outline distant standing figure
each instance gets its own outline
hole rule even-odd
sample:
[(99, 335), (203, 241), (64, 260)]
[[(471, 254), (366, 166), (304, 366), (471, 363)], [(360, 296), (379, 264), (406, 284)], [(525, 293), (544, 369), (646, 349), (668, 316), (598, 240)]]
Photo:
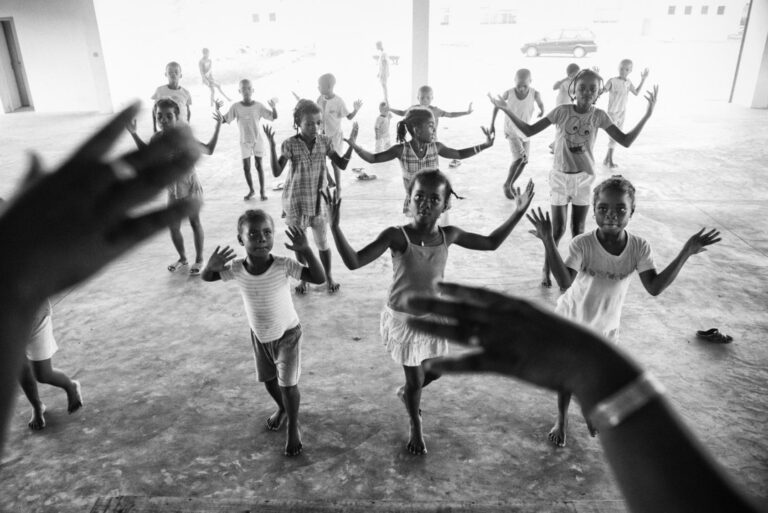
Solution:
[(378, 70), (377, 77), (378, 77), (382, 87), (384, 96), (384, 101), (388, 103), (387, 81), (389, 76), (389, 65), (388, 56), (384, 50), (381, 40), (376, 42), (376, 47), (379, 52), (378, 61)]
[(212, 74), (212, 62), (209, 56), (210, 53), (208, 48), (203, 48), (202, 51), (203, 56), (199, 62), (199, 69), (203, 84), (210, 89), (210, 102), (211, 106), (215, 106), (215, 95), (214, 88), (219, 90), (221, 94), (228, 101), (232, 101), (223, 91), (220, 86), (220, 84), (215, 81)]

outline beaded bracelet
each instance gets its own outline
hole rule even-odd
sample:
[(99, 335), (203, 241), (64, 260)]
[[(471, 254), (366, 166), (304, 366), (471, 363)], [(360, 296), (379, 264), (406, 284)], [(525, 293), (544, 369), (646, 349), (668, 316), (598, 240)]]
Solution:
[(610, 396), (596, 404), (587, 417), (597, 429), (606, 429), (615, 427), (622, 423), (627, 418), (655, 398), (661, 396), (664, 392), (664, 386), (649, 373), (645, 372), (632, 382)]

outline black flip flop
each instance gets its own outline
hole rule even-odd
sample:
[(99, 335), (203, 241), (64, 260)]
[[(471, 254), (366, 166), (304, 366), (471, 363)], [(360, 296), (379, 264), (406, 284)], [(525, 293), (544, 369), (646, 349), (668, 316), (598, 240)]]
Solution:
[(708, 330), (700, 330), (696, 332), (696, 337), (712, 342), (726, 344), (733, 341), (733, 337), (729, 335), (721, 333), (717, 328), (712, 328)]

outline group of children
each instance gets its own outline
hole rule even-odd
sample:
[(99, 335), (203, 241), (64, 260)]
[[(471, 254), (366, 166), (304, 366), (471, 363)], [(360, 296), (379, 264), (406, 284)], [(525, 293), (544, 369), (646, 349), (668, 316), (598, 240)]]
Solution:
[[(568, 68), (569, 77), (555, 84), (557, 91), (566, 91), (571, 101), (559, 105), (545, 115), (541, 96), (530, 85), (530, 71), (518, 70), (515, 87), (492, 99), (494, 120), (498, 110), (506, 114), (505, 131), (514, 157), (503, 191), (515, 203), (508, 217), (486, 236), (438, 223), (456, 195), (447, 176), (439, 170), (438, 156), (458, 161), (476, 155), (494, 144), (494, 127), (482, 128), (486, 141), (457, 151), (435, 140), (438, 118), (466, 115), (472, 112), (448, 112), (431, 105), (432, 89), (425, 86), (419, 90), (419, 103), (401, 112), (381, 103), (374, 154), (357, 145), (357, 123), (345, 139), (340, 120), (354, 118), (361, 106), (359, 99), (351, 112), (334, 92), (335, 79), (330, 73), (320, 77), (318, 102), (299, 98), (292, 115), (296, 134), (282, 142), (278, 153), (274, 129), (264, 126), (273, 176), (280, 176), (290, 162), (282, 193), (283, 216), (287, 225), (288, 249), (295, 252), (296, 260), (273, 255), (276, 222), (263, 210), (248, 210), (237, 220), (237, 239), (246, 256), (238, 259), (232, 247), (217, 248), (203, 266), (203, 232), (198, 215), (189, 219), (195, 234), (196, 257), (189, 274), (202, 274), (203, 281), (234, 281), (240, 289), (249, 325), (258, 378), (278, 407), (265, 421), (267, 429), (276, 430), (287, 423), (286, 455), (296, 455), (303, 451), (298, 418), (302, 329), (291, 298), (291, 279), (298, 280), (297, 293), (305, 293), (308, 283), (326, 284), (330, 293), (340, 289), (332, 275), (329, 230), (344, 264), (352, 270), (365, 266), (389, 250), (393, 264), (393, 280), (380, 319), (380, 333), (387, 352), (404, 369), (405, 383), (396, 390), (408, 413), (410, 434), (406, 449), (413, 454), (427, 454), (420, 403), (423, 388), (441, 376), (424, 370), (424, 363), (448, 353), (448, 340), (411, 329), (408, 321), (419, 317), (409, 309), (406, 299), (411, 294), (437, 294), (437, 281), (443, 278), (449, 247), (454, 244), (468, 249), (490, 251), (498, 249), (525, 214), (534, 196), (533, 180), (522, 190), (513, 186), (530, 157), (528, 139), (553, 124), (557, 127), (553, 148), (554, 164), (549, 177), (552, 218), (540, 210), (527, 214), (546, 250), (542, 284), (551, 286), (550, 272), (563, 291), (555, 310), (617, 341), (621, 310), (631, 275), (637, 270), (645, 289), (655, 296), (673, 281), (688, 258), (721, 239), (715, 230), (693, 234), (674, 261), (657, 274), (649, 243), (625, 230), (635, 210), (635, 189), (627, 179), (616, 175), (594, 187), (595, 173), (593, 150), (598, 127), (623, 146), (631, 145), (654, 110), (658, 88), (647, 93), (648, 109), (638, 124), (626, 134), (621, 129), (621, 120), (593, 105), (604, 90), (615, 96), (640, 91), (627, 80), (632, 65), (622, 62), (621, 75), (604, 86), (597, 71)], [(373, 241), (356, 251), (347, 241), (341, 226), (340, 171), (347, 168), (353, 150), (369, 164), (397, 159), (401, 164), (405, 197), (402, 211), (408, 216), (403, 225), (386, 227)], [(274, 100), (267, 107), (253, 100), (253, 85), (245, 79), (239, 83), (243, 101), (233, 104), (224, 116), (220, 112), (221, 102), (215, 102), (215, 131), (209, 143), (198, 142), (203, 153), (213, 154), (222, 122), (239, 121), (244, 172), (250, 188), (248, 199), (255, 193), (249, 174), (252, 155), (259, 175), (261, 197), (265, 200), (261, 159), (265, 151), (259, 120), (278, 118)], [(173, 96), (158, 98), (153, 111), (158, 130), (151, 138), (160, 138), (179, 122), (189, 121), (189, 101), (178, 84), (182, 69), (174, 62), (165, 69)], [(188, 197), (202, 198), (202, 187), (194, 172), (169, 187), (169, 203)], [(558, 446), (565, 445), (569, 391), (563, 390), (558, 395), (558, 419), (548, 438)], [(178, 226), (174, 225), (170, 233), (180, 258), (167, 268), (174, 273), (189, 266)], [(564, 232), (569, 202), (572, 206), (571, 230), (573, 238), (565, 261), (556, 247)], [(384, 144), (391, 112), (404, 117), (397, 124), (397, 143)], [(590, 204), (598, 229), (583, 234)], [(144, 147), (134, 121), (127, 127), (138, 147)], [(314, 256), (305, 229), (310, 228), (320, 257)], [(613, 100), (610, 108), (624, 109), (626, 100)], [(329, 160), (335, 172), (334, 181), (327, 170)], [(529, 125), (537, 106), (539, 120)]]

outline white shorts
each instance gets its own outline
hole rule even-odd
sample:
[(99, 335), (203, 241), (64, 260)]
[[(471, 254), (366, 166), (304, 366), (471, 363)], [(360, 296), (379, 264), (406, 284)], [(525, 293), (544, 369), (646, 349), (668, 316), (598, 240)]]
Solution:
[(558, 171), (552, 170), (549, 175), (550, 195), (550, 203), (554, 206), (562, 206), (570, 203), (576, 206), (590, 206), (592, 198), (592, 185), (595, 180), (595, 175), (582, 172), (569, 174)]
[[(626, 111), (615, 113), (609, 113), (609, 116), (613, 122), (613, 123), (617, 128), (622, 129), (624, 124)], [(610, 148), (615, 148), (617, 143), (614, 139), (609, 136), (608, 147)]]
[(57, 344), (53, 335), (51, 315), (47, 315), (33, 331), (26, 347), (26, 357), (32, 361), (42, 361), (50, 359), (57, 352), (58, 348)]
[(530, 144), (530, 140), (523, 140), (517, 137), (508, 137), (509, 145), (513, 156), (513, 160), (524, 159), (527, 163), (529, 154)]
[(257, 142), (247, 143), (240, 142), (241, 156), (243, 160), (252, 156), (262, 158), (265, 152), (263, 143), (259, 140), (255, 141)]

